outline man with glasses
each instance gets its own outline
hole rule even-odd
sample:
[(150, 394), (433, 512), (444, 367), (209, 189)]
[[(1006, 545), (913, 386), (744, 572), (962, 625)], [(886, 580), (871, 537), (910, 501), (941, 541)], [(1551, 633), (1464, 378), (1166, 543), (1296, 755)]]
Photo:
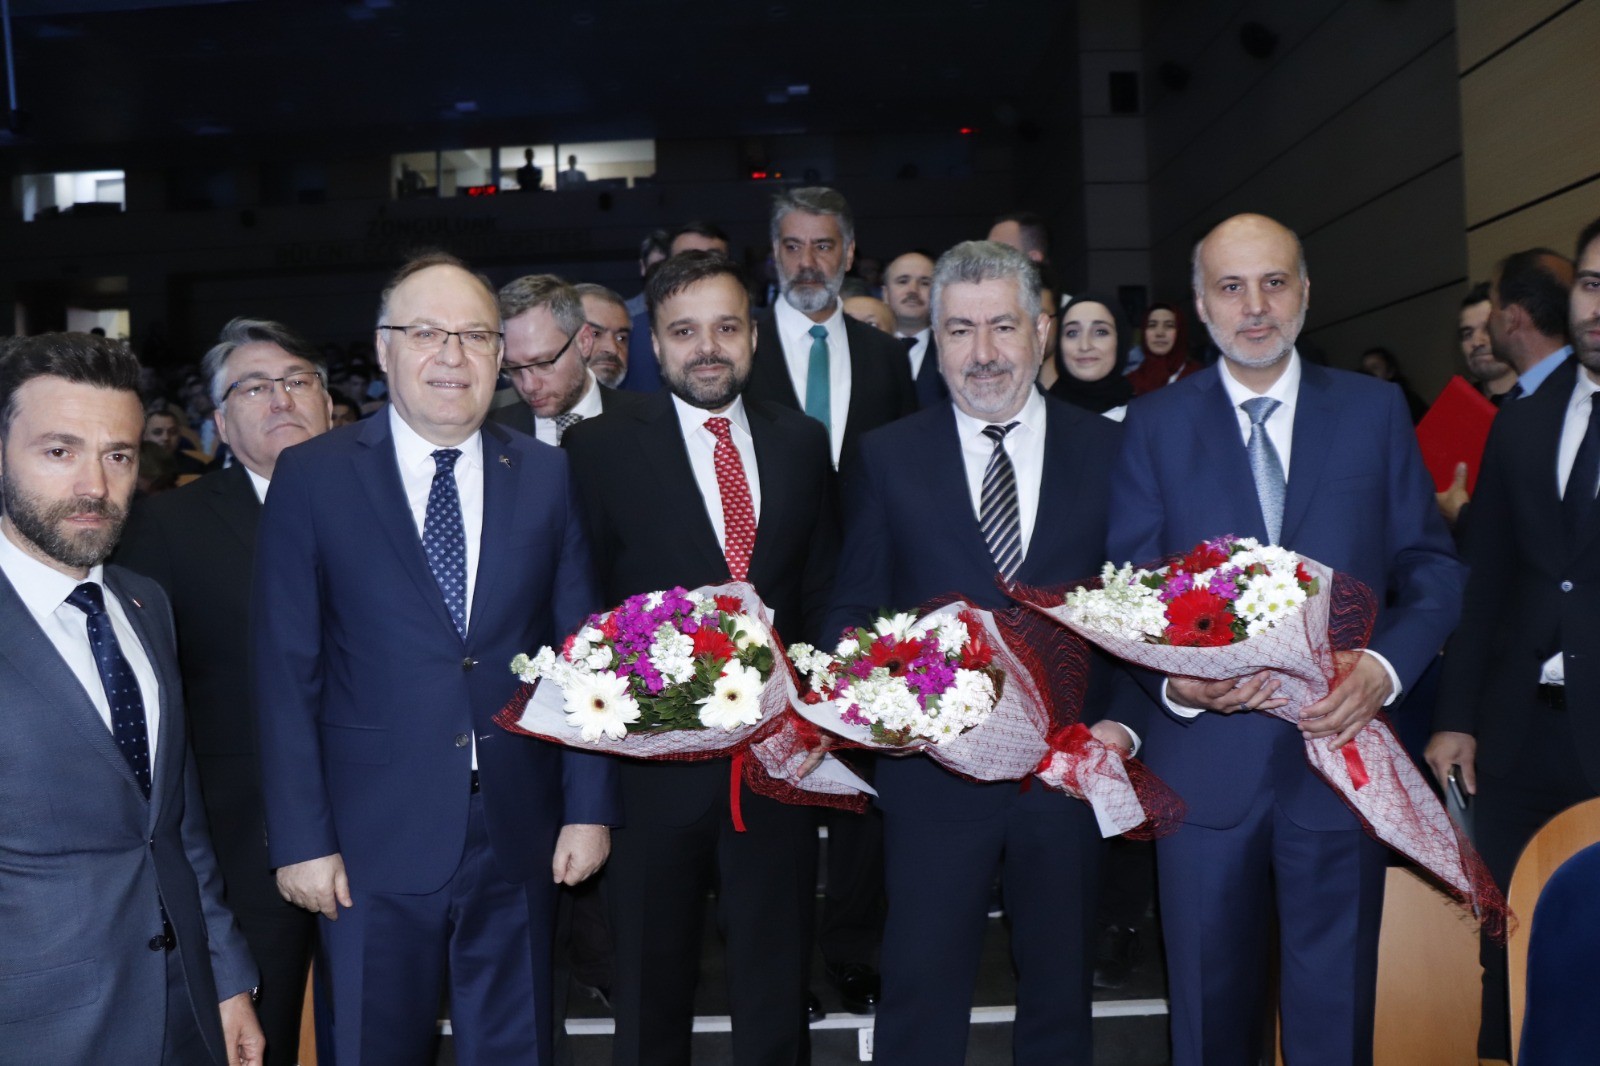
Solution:
[(261, 972), (260, 1021), (268, 1040), (268, 1065), (296, 1063), (304, 987), (315, 933), (314, 917), (284, 901), (277, 891), (264, 840), (265, 825), (248, 670), (249, 586), (261, 509), (281, 451), (329, 430), (332, 404), (323, 380), (325, 370), (315, 350), (280, 323), (237, 317), (228, 323), (202, 361), (219, 438), (231, 447), (236, 463), (172, 492), (149, 496), (134, 509), (116, 556), (117, 563), (157, 580), (169, 596), (178, 633), (179, 663), (206, 817), (231, 906)]
[(318, 949), (329, 974), (335, 1055), (341, 1065), (432, 1062), (440, 995), (448, 990), (455, 1059), (464, 1066), (547, 1063), (551, 1056), (550, 939), (556, 884), (582, 882), (604, 862), (618, 810), (614, 765), (608, 758), (511, 735), (491, 722), (516, 689), (507, 665), (515, 654), (557, 642), (600, 606), (564, 454), (486, 420), (502, 352), (502, 322), (492, 289), (454, 257), (436, 253), (407, 262), (383, 293), (375, 343), (391, 396), (386, 411), (281, 454), (259, 533), (252, 619), (253, 661), (270, 858), (285, 899), (322, 915)]
[(575, 287), (553, 274), (523, 275), (503, 287), (498, 294), (499, 311), (504, 322), (505, 354), (502, 367), (522, 401), (493, 409), (492, 420), (530, 434), (546, 444), (559, 445), (568, 427), (626, 401), (622, 394), (601, 385), (588, 365), (598, 337), (586, 316), (583, 301)]

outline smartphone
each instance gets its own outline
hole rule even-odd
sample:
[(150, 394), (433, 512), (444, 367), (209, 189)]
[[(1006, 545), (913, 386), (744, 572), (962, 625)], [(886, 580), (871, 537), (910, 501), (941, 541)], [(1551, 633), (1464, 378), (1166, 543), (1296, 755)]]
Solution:
[(1464, 811), (1468, 810), (1470, 805), (1470, 797), (1461, 784), (1458, 766), (1452, 766), (1447, 776), (1447, 785), (1457, 807)]

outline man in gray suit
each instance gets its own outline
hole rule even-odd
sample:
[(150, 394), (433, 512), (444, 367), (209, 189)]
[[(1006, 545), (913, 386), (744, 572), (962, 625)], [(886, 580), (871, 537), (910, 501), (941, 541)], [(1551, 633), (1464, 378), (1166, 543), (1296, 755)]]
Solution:
[(250, 1001), (257, 976), (244, 942), (225, 907), (187, 744), (170, 609), (157, 583), (104, 563), (119, 536), (135, 486), (142, 423), (136, 359), (124, 344), (85, 334), (47, 334), (11, 340), (0, 355), (0, 696), (6, 719), (0, 746), (0, 1052), (2, 1066), (45, 1063), (258, 1064), (265, 1044)]

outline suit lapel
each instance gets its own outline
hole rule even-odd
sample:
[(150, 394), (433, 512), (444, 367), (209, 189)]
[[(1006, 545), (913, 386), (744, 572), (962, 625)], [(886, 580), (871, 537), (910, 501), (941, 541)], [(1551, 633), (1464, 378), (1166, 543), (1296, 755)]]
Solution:
[(760, 316), (757, 321), (757, 343), (752, 371), (753, 383), (758, 387), (750, 391), (797, 410), (801, 408), (788, 369), (787, 360), (775, 314), (769, 311)]
[(235, 534), (250, 553), (254, 553), (261, 506), (247, 470), (240, 464), (213, 475), (209, 480), (206, 502)]
[(962, 552), (993, 573), (999, 573), (971, 502), (962, 443), (956, 419), (950, 406), (943, 409), (944, 417), (935, 417), (927, 423), (924, 447), (931, 459), (930, 469), (948, 471), (943, 480), (955, 494), (959, 502), (955, 512), (960, 517), (951, 517), (946, 527), (950, 536), (960, 539)]
[(399, 473), (398, 460), (389, 426), (389, 412), (385, 409), (361, 422), (357, 440), (364, 447), (351, 457), (356, 468), (356, 477), (376, 514), (378, 522), (399, 557), (403, 569), (438, 620), (452, 635), (457, 633), (436, 581), (427, 562)]
[[(637, 453), (643, 456), (656, 484), (666, 489), (666, 498), (676, 501), (698, 500), (699, 506), (691, 510), (700, 520), (690, 519), (692, 542), (704, 561), (712, 566), (726, 568), (726, 558), (717, 539), (706, 499), (702, 494), (694, 474), (676, 411), (669, 393), (662, 391), (653, 397), (654, 409), (642, 411), (639, 416), (641, 435), (644, 439)], [(760, 536), (758, 523), (758, 548)]]
[[(1197, 454), (1203, 456), (1201, 468), (1213, 473), (1203, 480), (1209, 483), (1213, 476), (1218, 484), (1240, 486), (1239, 490), (1220, 493), (1213, 501), (1221, 512), (1218, 528), (1208, 529), (1204, 536), (1230, 534), (1255, 537), (1265, 542), (1267, 535), (1245, 446), (1242, 440), (1236, 414), (1220, 378), (1221, 368), (1214, 367), (1209, 370), (1195, 410), (1195, 427), (1197, 442)], [(1180, 546), (1186, 551), (1190, 544)]]
[(748, 480), (761, 491), (761, 511), (758, 518), (756, 538), (749, 565), (749, 572), (754, 575), (778, 549), (774, 546), (782, 533), (790, 527), (791, 493), (786, 489), (794, 484), (793, 454), (783, 444), (768, 414), (747, 401), (745, 408), (750, 425), (756, 459), (756, 471), (746, 471)]
[(1028, 552), (1018, 570), (1018, 579), (1033, 583), (1039, 583), (1050, 555), (1048, 547), (1059, 539), (1052, 531), (1069, 529), (1072, 519), (1073, 503), (1079, 496), (1078, 488), (1083, 472), (1081, 463), (1074, 461), (1072, 434), (1066, 418), (1058, 415), (1047, 402), (1045, 446), (1041, 475), (1040, 494)]
[[(136, 796), (141, 796), (138, 783), (126, 759), (119, 750), (112, 734), (80, 682), (25, 606), (8, 579), (0, 573), (0, 624), (8, 638), (0, 643), (0, 653), (17, 673), (38, 691), (52, 710), (52, 718), (63, 720), (124, 779)], [(6, 728), (15, 728), (15, 723), (8, 723)]]
[[(152, 763), (151, 819), (153, 825), (160, 812), (161, 801), (172, 787), (182, 788), (181, 777), (185, 761), (187, 739), (182, 728), (182, 713), (178, 701), (181, 690), (172, 656), (176, 649), (159, 650), (157, 624), (146, 604), (132, 596), (124, 587), (122, 579), (114, 568), (106, 567), (103, 579), (122, 605), (123, 612), (136, 634), (157, 682), (160, 702), (156, 744), (156, 758)], [(127, 777), (137, 785), (130, 769)]]
[(513, 570), (514, 561), (507, 556), (509, 549), (504, 533), (512, 528), (518, 508), (521, 480), (508, 436), (500, 426), (486, 422), (482, 428), (483, 488), (483, 510), (477, 571), (473, 587), (473, 601), (468, 628), (469, 635), (473, 633), (498, 589), (507, 585), (499, 576)]
[(1326, 372), (1318, 366), (1302, 362), (1302, 379), (1299, 387), (1292, 436), (1293, 443), (1280, 542), (1284, 544), (1294, 543), (1300, 526), (1317, 494), (1327, 456), (1336, 445), (1335, 434), (1337, 414), (1329, 395), (1330, 385)]

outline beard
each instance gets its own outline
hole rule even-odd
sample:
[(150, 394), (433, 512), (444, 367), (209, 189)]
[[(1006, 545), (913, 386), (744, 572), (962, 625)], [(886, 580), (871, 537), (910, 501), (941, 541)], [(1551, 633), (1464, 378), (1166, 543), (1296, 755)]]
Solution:
[(1268, 325), (1273, 325), (1286, 340), (1281, 350), (1263, 355), (1248, 355), (1234, 339), (1236, 334), (1220, 335), (1216, 327), (1208, 322), (1208, 331), (1224, 356), (1234, 363), (1250, 369), (1261, 369), (1273, 366), (1287, 358), (1293, 350), (1295, 342), (1303, 327), (1308, 307), (1303, 303), (1295, 319), (1287, 330), (1279, 320), (1268, 317), (1242, 322), (1236, 331)]
[(790, 305), (803, 314), (815, 314), (832, 306), (837, 298), (843, 284), (843, 272), (831, 278), (814, 269), (802, 268), (793, 274), (781, 277), (780, 292)]
[(611, 388), (616, 388), (627, 374), (619, 353), (597, 351), (590, 357), (589, 368), (601, 384)]
[[(661, 366), (661, 375), (669, 390), (690, 405), (707, 410), (718, 410), (726, 407), (743, 392), (749, 377), (749, 363), (742, 374), (734, 361), (723, 356), (714, 355), (693, 358), (681, 367), (669, 367), (664, 361)], [(707, 380), (691, 374), (694, 369), (713, 366), (726, 368), (727, 372), (720, 380)]]
[(1574, 355), (1584, 368), (1600, 374), (1600, 346), (1589, 342), (1587, 335), (1588, 331), (1596, 329), (1600, 322), (1592, 322), (1586, 323), (1573, 323), (1572, 330)]
[[(48, 500), (25, 491), (15, 485), (10, 477), (0, 474), (0, 498), (3, 502), (4, 514), (19, 534), (47, 556), (68, 567), (86, 569), (101, 564), (110, 555), (118, 540), (127, 517), (127, 507), (117, 505), (108, 498), (97, 499), (78, 497), (67, 500)], [(73, 515), (93, 514), (108, 517), (113, 521), (105, 528), (70, 531), (62, 524)]]

